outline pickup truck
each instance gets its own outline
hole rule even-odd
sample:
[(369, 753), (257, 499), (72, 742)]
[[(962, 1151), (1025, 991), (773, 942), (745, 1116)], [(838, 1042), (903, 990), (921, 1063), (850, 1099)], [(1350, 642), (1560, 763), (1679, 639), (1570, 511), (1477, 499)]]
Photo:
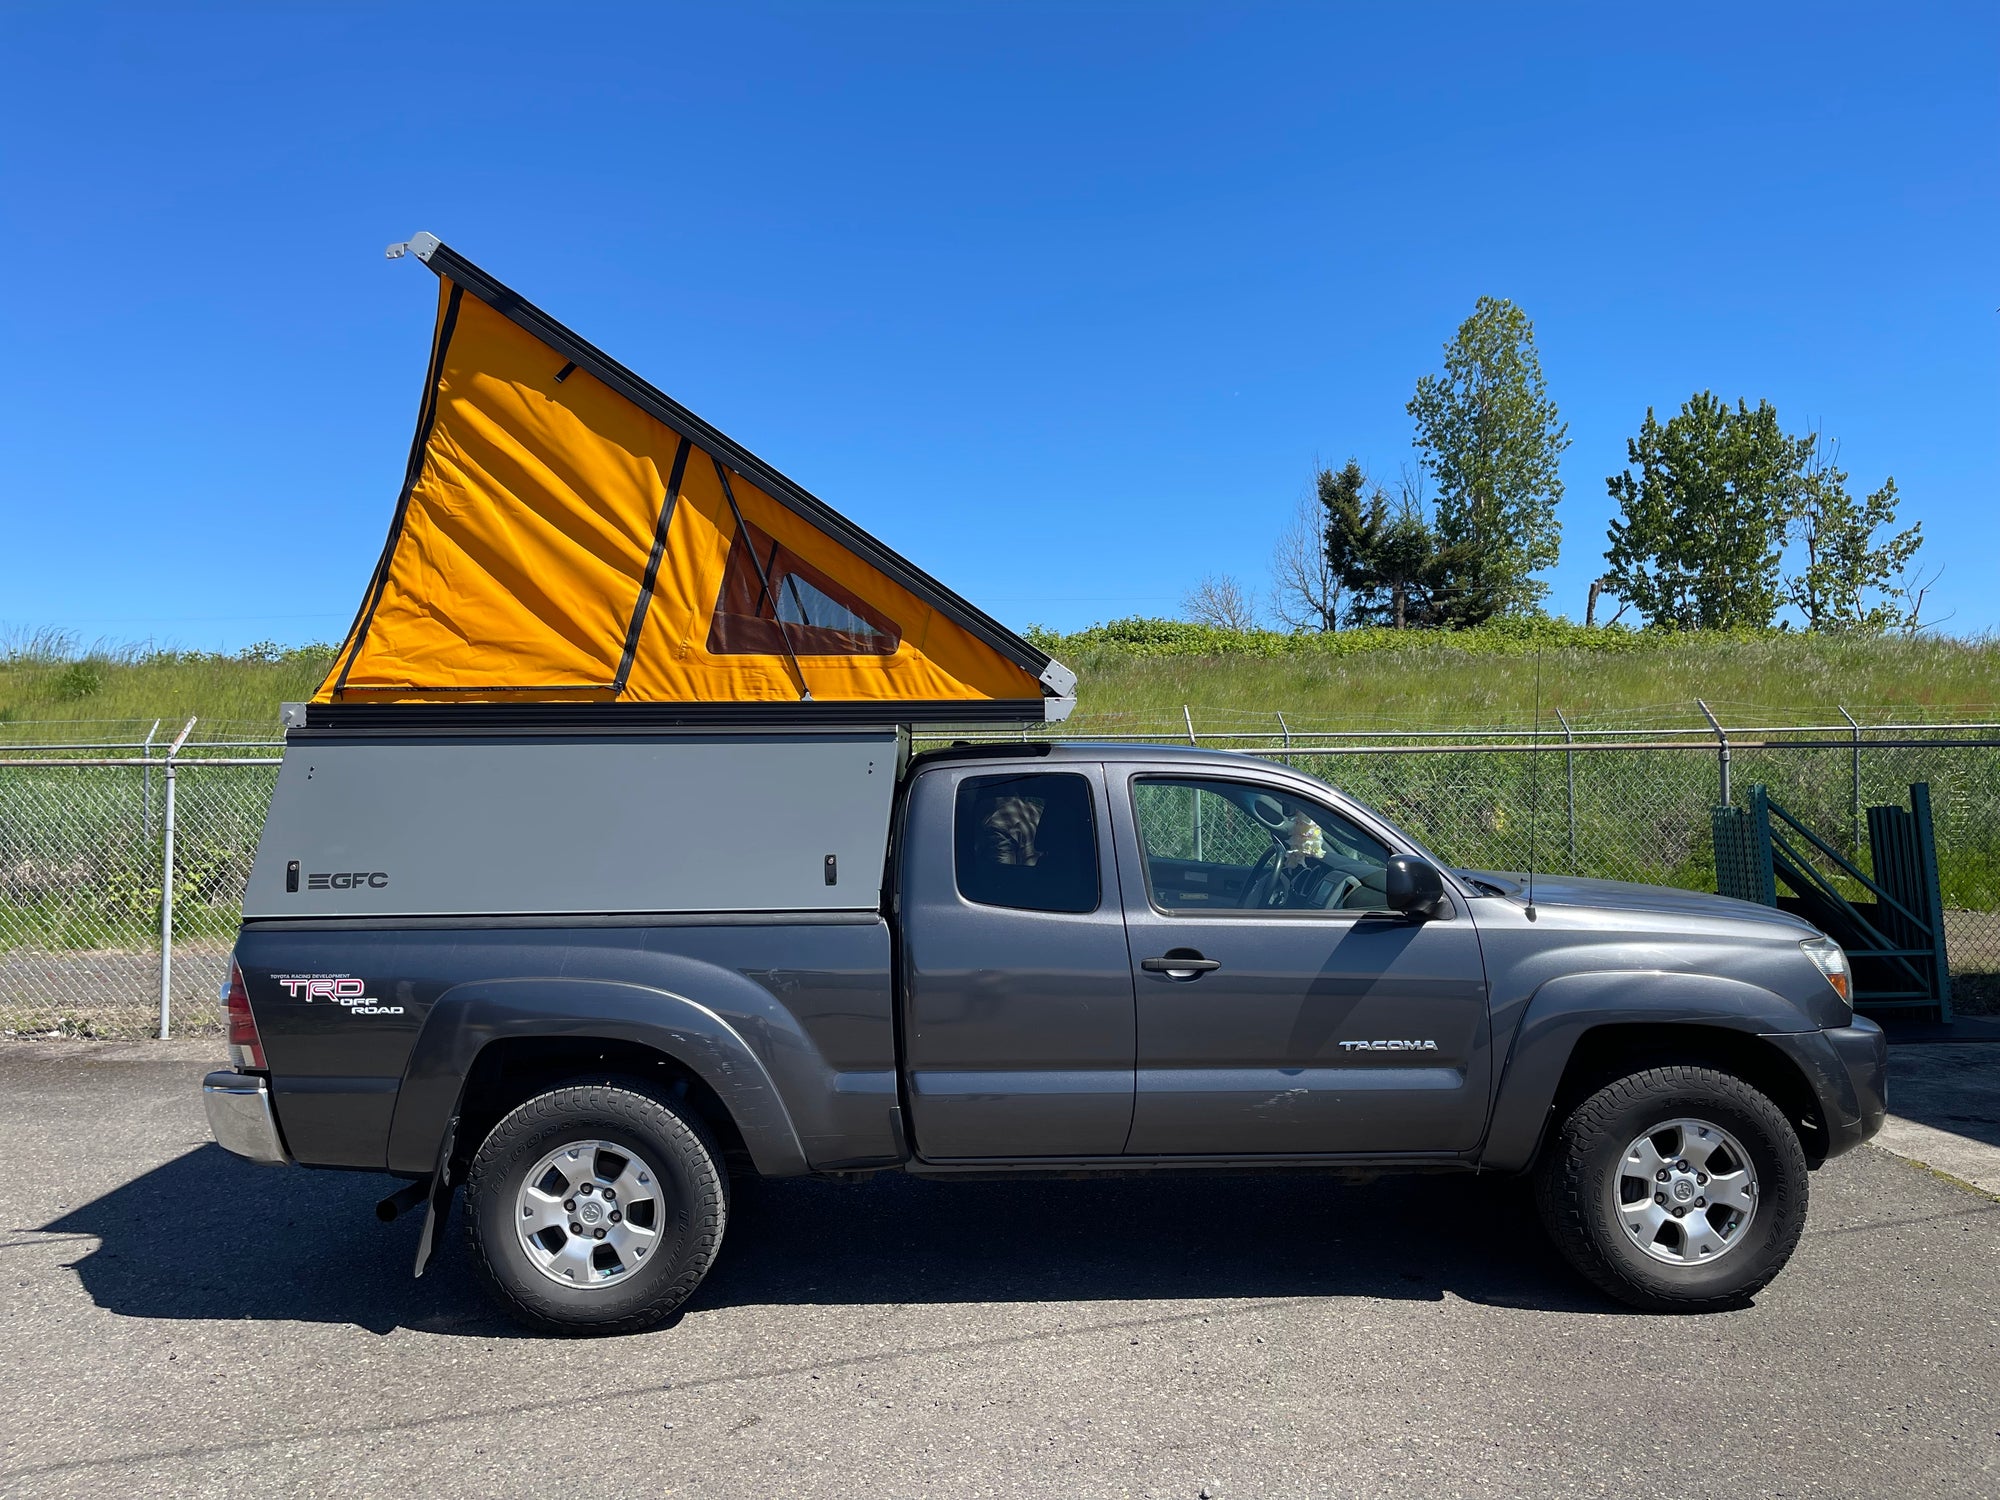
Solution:
[[(1803, 1230), (1810, 1170), (1875, 1133), (1886, 1109), (1884, 1035), (1852, 1011), (1841, 949), (1794, 916), (1716, 896), (1634, 884), (1450, 870), (1387, 820), (1311, 776), (1244, 754), (1153, 746), (981, 745), (869, 761), (836, 811), (879, 799), (884, 827), (860, 817), (842, 849), (780, 848), (789, 814), (755, 819), (727, 796), (692, 792), (675, 816), (694, 843), (652, 846), (676, 893), (618, 904), (644, 872), (617, 819), (578, 814), (518, 836), (546, 857), (512, 859), (489, 842), (540, 804), (454, 769), (368, 835), (354, 830), (389, 792), (340, 799), (337, 745), (290, 746), (231, 969), (227, 997), (233, 1067), (202, 1086), (215, 1139), (250, 1160), (391, 1173), (408, 1183), (383, 1209), (427, 1207), (418, 1274), (457, 1191), (475, 1262), (505, 1308), (545, 1331), (623, 1333), (656, 1324), (692, 1295), (719, 1252), (734, 1174), (854, 1176), (892, 1169), (931, 1177), (1264, 1169), (1496, 1172), (1530, 1180), (1555, 1248), (1604, 1293), (1644, 1310), (1700, 1310), (1742, 1303), (1780, 1272)], [(569, 905), (488, 890), (504, 866), (579, 890)], [(351, 760), (381, 767), (380, 787), (417, 787), (420, 775), (357, 742)], [(457, 830), (409, 828), (456, 795), (471, 798)], [(320, 807), (318, 834), (281, 813)], [(657, 776), (661, 798), (697, 778)], [(404, 837), (393, 858), (360, 846)], [(542, 742), (492, 754), (555, 753)]]

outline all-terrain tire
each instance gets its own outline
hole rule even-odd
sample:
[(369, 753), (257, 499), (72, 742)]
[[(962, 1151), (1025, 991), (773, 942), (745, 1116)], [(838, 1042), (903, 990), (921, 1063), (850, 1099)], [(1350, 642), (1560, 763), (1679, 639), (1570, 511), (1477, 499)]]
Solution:
[[(719, 1252), (728, 1214), (728, 1182), (715, 1141), (697, 1116), (635, 1081), (614, 1080), (567, 1085), (532, 1097), (503, 1118), (480, 1143), (466, 1178), (466, 1221), (470, 1247), (491, 1293), (508, 1313), (540, 1331), (574, 1335), (632, 1333), (656, 1325), (680, 1307), (700, 1284)], [(549, 1155), (572, 1142), (589, 1140), (630, 1151), (659, 1177), (656, 1238), (646, 1259), (611, 1285), (561, 1285), (532, 1261), (516, 1221), (527, 1174)]]
[[(1676, 1064), (1619, 1077), (1582, 1101), (1561, 1122), (1536, 1167), (1536, 1196), (1544, 1225), (1560, 1252), (1583, 1276), (1615, 1299), (1642, 1310), (1664, 1312), (1710, 1311), (1740, 1306), (1769, 1283), (1787, 1263), (1803, 1231), (1809, 1195), (1807, 1163), (1795, 1130), (1770, 1098), (1737, 1077), (1708, 1068)], [(1740, 1239), (1706, 1264), (1666, 1264), (1635, 1243), (1618, 1206), (1618, 1175), (1627, 1148), (1658, 1124), (1685, 1119), (1711, 1122), (1739, 1141), (1755, 1175), (1756, 1203)]]

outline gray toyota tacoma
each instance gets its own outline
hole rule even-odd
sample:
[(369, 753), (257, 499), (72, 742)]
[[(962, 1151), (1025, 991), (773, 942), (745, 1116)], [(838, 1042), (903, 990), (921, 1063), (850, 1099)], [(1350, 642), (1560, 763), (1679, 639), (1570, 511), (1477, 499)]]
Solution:
[(408, 1183), (382, 1209), (425, 1208), (419, 1273), (455, 1195), (482, 1274), (508, 1310), (549, 1331), (616, 1332), (654, 1325), (691, 1296), (719, 1252), (733, 1176), (1242, 1170), (1479, 1170), (1527, 1177), (1561, 1255), (1610, 1296), (1646, 1310), (1700, 1310), (1741, 1303), (1780, 1272), (1802, 1233), (1812, 1168), (1873, 1135), (1884, 1119), (1884, 1035), (1854, 1012), (1840, 947), (1793, 916), (1715, 896), (1639, 885), (1450, 870), (1377, 814), (1305, 774), (1243, 755), (1152, 747), (1009, 745), (911, 753), (895, 729), (749, 734), (674, 728), (484, 732), (461, 721), (378, 731), (349, 721), (293, 728), (249, 888), (227, 994), (233, 1067), (203, 1082), (215, 1139), (253, 1161), (392, 1173)]

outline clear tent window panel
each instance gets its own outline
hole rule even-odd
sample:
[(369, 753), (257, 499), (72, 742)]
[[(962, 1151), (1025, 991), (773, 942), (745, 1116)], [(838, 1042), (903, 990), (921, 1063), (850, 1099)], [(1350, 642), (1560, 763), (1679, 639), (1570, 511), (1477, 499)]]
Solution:
[(715, 655), (783, 655), (788, 649), (801, 656), (888, 656), (900, 647), (900, 628), (846, 589), (800, 559), (778, 541), (746, 521), (732, 542), (706, 648)]

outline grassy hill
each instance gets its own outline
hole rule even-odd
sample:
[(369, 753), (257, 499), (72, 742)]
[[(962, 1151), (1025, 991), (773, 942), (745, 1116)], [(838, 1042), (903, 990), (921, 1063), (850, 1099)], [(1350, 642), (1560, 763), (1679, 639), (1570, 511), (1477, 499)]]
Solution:
[[(1844, 637), (1793, 633), (1667, 634), (1538, 622), (1451, 633), (1366, 630), (1305, 637), (1223, 631), (1174, 621), (1121, 621), (1069, 635), (1035, 632), (1036, 641), (1079, 672), (1079, 730), (1179, 732), (1187, 704), (1202, 730), (1271, 730), (1282, 712), (1292, 730), (1494, 727), (1531, 722), (1539, 672), (1543, 715), (1562, 711), (1575, 726), (1632, 728), (1701, 724), (1698, 697), (1729, 723), (1839, 722), (1838, 705), (1865, 722), (1988, 719), (2000, 714), (2000, 641), (1932, 636)], [(201, 738), (275, 738), (279, 702), (310, 697), (331, 658), (330, 646), (256, 647), (234, 656), (130, 649), (87, 651), (45, 635), (0, 651), (0, 741), (141, 739), (156, 717), (166, 733), (193, 714), (202, 720)]]
[(274, 739), (281, 736), (277, 705), (310, 697), (323, 677), (334, 650), (325, 644), (291, 648), (261, 645), (233, 655), (120, 648), (82, 650), (61, 636), (46, 633), (0, 649), (0, 744), (48, 742), (117, 742), (143, 740), (157, 718), (161, 735), (169, 741), (189, 716), (199, 716), (199, 739)]
[(1534, 718), (1538, 675), (1543, 717), (1562, 711), (1578, 727), (1663, 727), (1704, 723), (1694, 700), (1703, 699), (1728, 723), (1840, 722), (1837, 705), (1865, 721), (1987, 718), (2000, 711), (2000, 641), (1926, 636), (1814, 636), (1791, 632), (1668, 634), (1535, 622), (1450, 633), (1366, 630), (1311, 636), (1229, 632), (1175, 622), (1125, 621), (1066, 636), (1039, 632), (1036, 641), (1080, 673), (1079, 718), (1110, 730), (1112, 715), (1167, 730), (1182, 725), (1182, 704), (1193, 706), (1198, 729), (1271, 728), (1279, 711), (1293, 730), (1525, 726)]

